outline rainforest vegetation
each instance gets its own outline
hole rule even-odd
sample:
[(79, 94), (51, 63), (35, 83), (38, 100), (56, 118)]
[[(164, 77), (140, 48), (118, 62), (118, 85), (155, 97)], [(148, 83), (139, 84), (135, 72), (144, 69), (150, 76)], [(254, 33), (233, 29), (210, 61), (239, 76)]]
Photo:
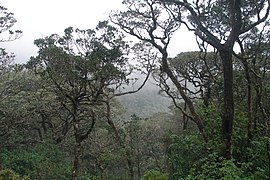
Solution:
[[(192, 179), (270, 179), (270, 171), (270, 27), (269, 20), (270, 4), (269, 0), (199, 0), (195, 1), (179, 0), (123, 0), (126, 9), (111, 12), (109, 20), (99, 22), (94, 29), (80, 29), (73, 27), (67, 27), (62, 34), (54, 34), (38, 39), (34, 42), (38, 49), (38, 54), (29, 58), (25, 64), (18, 64), (14, 61), (15, 55), (1, 47), (0, 52), (0, 179), (84, 180), (123, 179), (167, 180)], [(174, 57), (169, 57), (168, 52), (173, 35), (180, 29), (186, 29), (194, 33), (199, 51), (180, 52)], [(13, 26), (16, 22), (16, 16), (6, 7), (0, 6), (0, 32), (3, 37), (0, 42), (12, 41), (20, 38), (23, 32), (19, 30), (13, 30)], [(179, 37), (178, 44), (186, 43)], [(128, 39), (132, 36), (134, 41)]]

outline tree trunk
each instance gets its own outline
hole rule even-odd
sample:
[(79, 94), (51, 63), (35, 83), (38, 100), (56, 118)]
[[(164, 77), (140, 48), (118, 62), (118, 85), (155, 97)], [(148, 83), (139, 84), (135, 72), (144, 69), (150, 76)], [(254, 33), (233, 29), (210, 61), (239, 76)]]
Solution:
[(141, 165), (141, 161), (140, 154), (141, 154), (139, 149), (137, 149), (137, 167), (138, 179), (141, 179), (141, 175), (142, 177), (141, 172), (141, 166), (140, 163)]
[(75, 150), (75, 154), (73, 164), (72, 175), (71, 180), (76, 180), (78, 179), (78, 175), (80, 163), (80, 158), (82, 154), (82, 146), (81, 142), (77, 142), (76, 145)]
[[(188, 117), (183, 113), (183, 129), (184, 131), (187, 130), (188, 121)], [(188, 103), (184, 102), (184, 109), (185, 113), (187, 110), (187, 104)], [(185, 80), (185, 90), (187, 87), (187, 80)], [(179, 132), (180, 134), (180, 131)]]
[(248, 114), (248, 141), (250, 141), (253, 136), (253, 130), (254, 120), (253, 116), (252, 99), (252, 85), (251, 78), (249, 70), (248, 63), (246, 60), (242, 60), (243, 66), (244, 66), (246, 81), (247, 79), (247, 98)]
[(224, 152), (224, 156), (227, 160), (232, 158), (232, 135), (233, 129), (234, 109), (233, 86), (233, 72), (232, 57), (232, 53), (229, 49), (229, 51), (220, 51), (220, 56), (222, 60), (223, 68), (224, 88), (224, 93), (223, 98), (224, 104), (223, 102), (222, 122), (222, 134), (224, 147), (223, 152)]
[(192, 101), (191, 100), (187, 95), (184, 90), (182, 86), (178, 80), (170, 69), (167, 60), (167, 52), (163, 52), (162, 62), (162, 66), (163, 70), (168, 76), (176, 87), (181, 96), (186, 104), (190, 111), (190, 113), (193, 118), (192, 120), (195, 122), (201, 134), (204, 141), (207, 142), (208, 142), (208, 136), (205, 130), (205, 126), (204, 126), (202, 118), (200, 117), (196, 111)]
[(126, 165), (128, 169), (128, 173), (131, 180), (134, 179), (133, 163), (132, 160), (130, 152), (128, 151), (117, 130), (113, 122), (114, 121), (109, 120), (111, 121), (108, 121), (108, 123), (111, 127), (114, 132), (115, 136), (116, 136), (116, 140), (117, 140), (121, 148), (125, 151), (126, 159), (126, 163), (127, 163)]
[(132, 159), (131, 154), (128, 149), (127, 149), (125, 144), (122, 139), (111, 117), (111, 113), (110, 104), (109, 100), (105, 102), (107, 107), (107, 116), (106, 114), (107, 121), (110, 126), (111, 127), (120, 146), (125, 152), (126, 158), (126, 164), (128, 171), (129, 177), (131, 180), (134, 179), (133, 160), (132, 162)]

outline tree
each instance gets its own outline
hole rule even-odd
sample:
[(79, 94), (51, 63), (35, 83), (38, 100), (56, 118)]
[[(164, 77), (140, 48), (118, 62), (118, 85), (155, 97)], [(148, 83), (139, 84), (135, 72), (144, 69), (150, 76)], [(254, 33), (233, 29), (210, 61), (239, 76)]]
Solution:
[[(24, 84), (19, 81), (22, 79), (19, 74), (23, 75), (23, 73), (20, 66), (12, 65), (15, 55), (11, 53), (11, 54), (7, 53), (4, 48), (0, 48), (0, 103), (1, 103), (7, 99), (12, 96), (14, 96), (20, 92), (23, 85)], [(16, 19), (14, 18), (13, 13), (6, 11), (8, 10), (4, 6), (0, 6), (0, 33), (3, 37), (7, 31), (10, 37), (6, 38), (1, 38), (0, 41), (1, 42), (11, 41), (16, 39), (20, 37), (22, 31), (18, 30), (13, 31), (11, 30), (12, 26), (16, 23)], [(0, 109), (1, 127), (3, 130), (0, 134), (0, 136), (4, 136), (8, 134), (9, 132), (8, 133), (9, 126), (3, 121), (6, 117), (5, 111), (4, 109)]]
[[(12, 85), (12, 83), (7, 83), (6, 79), (10, 79), (11, 80), (13, 78), (8, 78), (10, 75), (11, 67), (11, 63), (12, 63), (14, 59), (14, 55), (10, 54), (9, 54), (4, 50), (6, 49), (0, 49), (0, 76), (1, 80), (0, 93), (0, 101), (4, 99), (10, 95), (11, 94), (7, 93)], [(4, 83), (6, 82), (7, 84)]]
[(252, 31), (246, 34), (244, 39), (238, 41), (241, 52), (235, 55), (239, 60), (241, 64), (239, 69), (244, 71), (246, 81), (247, 93), (247, 103), (249, 122), (249, 127), (248, 131), (249, 137), (252, 137), (256, 131), (258, 120), (258, 112), (262, 112), (261, 113), (265, 122), (268, 122), (267, 117), (268, 117), (266, 109), (268, 109), (262, 101), (262, 96), (264, 96), (267, 102), (267, 96), (262, 95), (264, 93), (267, 93), (268, 89), (268, 84), (265, 80), (267, 79), (269, 70), (269, 65), (268, 61), (269, 57), (269, 35), (268, 37), (269, 29), (269, 24), (270, 23), (266, 22), (261, 30), (256, 28)]
[(167, 49), (173, 34), (180, 27), (180, 23), (176, 22), (168, 11), (158, 2), (154, 0), (143, 0), (137, 1), (133, 0), (131, 1), (123, 1), (127, 8), (127, 10), (122, 12), (114, 13), (111, 17), (111, 21), (116, 24), (125, 32), (133, 36), (142, 41), (146, 42), (150, 44), (158, 50), (161, 55), (159, 63), (160, 63), (160, 72), (167, 75), (176, 87), (179, 93), (187, 104), (190, 112), (190, 117), (196, 124), (205, 142), (209, 141), (204, 127), (203, 121), (196, 111), (193, 103), (189, 96), (186, 94), (182, 85), (174, 74), (170, 67), (168, 60), (168, 54)]
[[(232, 158), (232, 137), (233, 129), (234, 109), (233, 86), (233, 63), (232, 61), (234, 45), (237, 40), (241, 38), (243, 34), (247, 33), (255, 27), (267, 20), (270, 9), (269, 1), (265, 0), (261, 1), (245, 1), (247, 2), (239, 1), (224, 1), (220, 0), (216, 1), (203, 1), (189, 2), (185, 0), (181, 1), (175, 0), (161, 0), (160, 2), (167, 4), (167, 8), (172, 12), (173, 16), (176, 21), (184, 23), (189, 30), (194, 32), (202, 41), (206, 42), (218, 50), (223, 65), (224, 91), (223, 99), (222, 126), (224, 149), (224, 156), (228, 159)], [(181, 11), (183, 9), (188, 13)]]
[[(2, 38), (1, 37), (0, 42), (3, 42), (10, 41), (18, 39), (21, 35), (22, 31), (18, 30), (12, 31), (11, 29), (13, 25), (17, 22), (13, 15), (15, 15), (12, 13), (7, 11), (7, 7), (6, 9), (5, 7), (0, 5), (0, 34), (3, 35), (8, 31), (9, 37), (7, 38)], [(4, 78), (5, 74), (9, 69), (11, 65), (13, 62), (15, 56), (12, 54), (7, 53), (4, 48), (0, 48), (0, 77), (1, 79)], [(1, 85), (0, 96), (0, 101), (7, 96), (7, 93), (6, 93), (11, 85), (10, 82), (9, 84)]]
[[(194, 103), (198, 104), (203, 103), (203, 105), (207, 107), (214, 103), (220, 106), (220, 88), (222, 80), (221, 76), (222, 74), (221, 66), (221, 62), (219, 56), (214, 52), (205, 52), (184, 52), (179, 54), (175, 57), (168, 60), (175, 75), (183, 85), (183, 90), (187, 93)], [(187, 130), (187, 126), (189, 117), (187, 109), (187, 105), (177, 91), (166, 78), (161, 76), (161, 80), (160, 85), (162, 95), (169, 97), (173, 100), (175, 108), (172, 106), (169, 108), (176, 112), (174, 117), (179, 119), (182, 126), (183, 130)], [(155, 76), (159, 76), (158, 74)]]
[[(222, 73), (221, 66), (221, 62), (217, 54), (213, 52), (206, 53), (196, 52), (184, 52), (186, 53), (181, 53), (176, 56), (169, 61), (177, 76), (179, 76), (179, 79), (183, 79), (183, 81), (187, 81), (187, 87), (185, 87), (185, 91), (192, 95), (193, 99), (202, 99), (205, 106), (208, 106), (212, 99), (218, 99), (218, 96), (213, 91), (213, 87), (217, 82), (219, 80)], [(191, 85), (194, 88), (190, 88)]]
[[(97, 119), (106, 118), (108, 123), (112, 128), (121, 146), (125, 149), (121, 139), (112, 119), (111, 104), (115, 96), (119, 96), (137, 92), (145, 83), (149, 76), (149, 72), (143, 84), (135, 90), (124, 92), (120, 89), (125, 85), (129, 84), (132, 81), (127, 77), (133, 70), (132, 65), (130, 65), (126, 56), (128, 52), (129, 47), (123, 39), (122, 34), (117, 31), (117, 29), (111, 26), (106, 22), (100, 22), (95, 30), (82, 30), (70, 28), (65, 29), (65, 36), (54, 34), (45, 38), (36, 40), (35, 43), (39, 48), (39, 55), (28, 62), (28, 66), (32, 67), (37, 72), (41, 74), (51, 85), (52, 89), (57, 96), (64, 110), (66, 115), (62, 117), (63, 123), (62, 137), (58, 139), (59, 143), (66, 135), (70, 131), (74, 132), (76, 146), (72, 176), (72, 179), (76, 179), (78, 175), (80, 157), (82, 154), (82, 144), (89, 136), (93, 129)], [(152, 67), (149, 65), (146, 68), (147, 70)]]
[(8, 33), (8, 37), (6, 38), (2, 38), (1, 37), (0, 42), (10, 41), (18, 39), (21, 36), (22, 32), (21, 30), (14, 30), (16, 31), (11, 30), (11, 27), (17, 22), (15, 18), (14, 19), (14, 14), (10, 12), (8, 12), (6, 7), (0, 5), (0, 34), (2, 35), (6, 32)]
[(63, 123), (63, 136), (71, 130), (73, 131), (76, 145), (72, 175), (72, 179), (76, 179), (78, 174), (80, 157), (82, 154), (82, 142), (89, 136), (100, 113), (99, 107), (102, 107), (105, 91), (112, 91), (111, 87), (116, 86), (126, 80), (125, 67), (127, 59), (123, 55), (122, 49), (126, 47), (120, 36), (117, 36), (115, 29), (111, 29), (108, 25), (106, 30), (104, 24), (100, 23), (99, 29), (106, 31), (98, 38), (94, 30), (82, 30), (76, 29), (74, 32), (73, 28), (66, 28), (64, 36), (55, 35), (42, 39), (36, 40), (35, 43), (39, 48), (39, 55), (31, 60), (28, 64), (34, 67), (41, 66), (42, 68), (38, 70), (42, 72), (44, 76), (53, 86), (53, 88), (67, 114)]

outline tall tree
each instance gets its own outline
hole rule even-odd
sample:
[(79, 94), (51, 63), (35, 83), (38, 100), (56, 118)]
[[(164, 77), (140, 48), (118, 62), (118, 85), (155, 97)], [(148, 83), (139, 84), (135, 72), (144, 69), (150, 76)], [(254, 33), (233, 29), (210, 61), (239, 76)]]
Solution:
[(199, 129), (205, 142), (209, 141), (205, 130), (203, 121), (197, 112), (191, 99), (186, 93), (182, 85), (177, 77), (171, 69), (168, 60), (168, 54), (167, 49), (173, 34), (180, 27), (180, 23), (176, 22), (171, 15), (158, 1), (152, 0), (142, 0), (138, 1), (134, 0), (124, 0), (123, 3), (127, 6), (127, 10), (122, 12), (118, 12), (114, 13), (111, 17), (112, 22), (116, 24), (125, 32), (133, 36), (142, 41), (146, 42), (150, 44), (158, 50), (161, 55), (160, 60), (160, 71), (168, 76), (173, 83), (184, 100), (186, 102), (190, 112), (190, 118), (195, 122)]
[[(19, 76), (21, 69), (17, 67), (12, 64), (14, 60), (15, 55), (12, 53), (11, 54), (7, 53), (5, 49), (0, 47), (0, 103), (1, 103), (10, 97), (15, 95), (19, 93), (21, 90), (20, 88), (22, 84), (19, 80), (24, 79)], [(0, 35), (2, 36), (0, 39), (0, 43), (3, 42), (11, 41), (17, 39), (21, 36), (22, 31), (18, 30), (13, 31), (11, 29), (16, 22), (17, 22), (15, 18), (14, 19), (14, 14), (8, 11), (6, 7), (0, 5)], [(5, 112), (6, 111), (1, 108), (0, 109), (0, 114), (1, 114), (0, 118), (2, 122), (1, 121), (1, 126), (4, 130), (3, 131), (0, 135), (3, 136), (8, 134), (9, 126), (8, 127), (6, 123), (4, 123), (5, 116)]]
[(126, 48), (121, 36), (117, 36), (116, 30), (104, 24), (100, 23), (99, 28), (102, 34), (98, 35), (95, 30), (82, 30), (76, 29), (74, 32), (73, 28), (66, 28), (64, 37), (55, 34), (42, 39), (36, 40), (35, 43), (39, 48), (39, 55), (31, 60), (28, 64), (34, 67), (40, 66), (37, 70), (41, 72), (44, 76), (53, 86), (53, 88), (67, 114), (63, 128), (64, 135), (70, 131), (73, 131), (76, 145), (72, 175), (72, 179), (77, 179), (78, 175), (80, 157), (82, 154), (82, 142), (88, 137), (92, 130), (102, 105), (105, 92), (112, 91), (112, 86), (117, 86), (126, 80), (126, 73), (129, 73), (126, 64), (128, 59), (123, 56), (123, 49)]
[[(148, 73), (145, 80), (138, 89), (126, 92), (122, 92), (122, 87), (131, 83), (131, 79), (127, 77), (134, 69), (128, 60), (127, 55), (130, 50), (129, 46), (123, 39), (123, 35), (115, 28), (111, 26), (106, 22), (100, 22), (95, 30), (90, 29), (86, 30), (74, 29), (70, 27), (66, 29), (64, 36), (54, 34), (48, 37), (36, 40), (35, 43), (39, 48), (39, 55), (31, 59), (27, 64), (34, 69), (44, 77), (51, 85), (61, 104), (67, 115), (63, 117), (63, 129), (62, 137), (58, 138), (59, 142), (64, 138), (69, 131), (73, 132), (76, 145), (72, 175), (72, 179), (77, 179), (78, 175), (80, 157), (82, 153), (83, 142), (87, 139), (93, 129), (97, 119), (106, 118), (108, 123), (114, 131), (117, 140), (124, 149), (124, 145), (112, 119), (111, 104), (114, 97), (137, 92), (145, 83), (150, 74)], [(152, 68), (148, 64), (145, 69)]]
[[(194, 99), (202, 99), (205, 106), (208, 106), (212, 98), (218, 99), (218, 97), (211, 97), (213, 92), (212, 91), (213, 87), (217, 82), (219, 80), (222, 73), (221, 67), (221, 63), (220, 59), (216, 53), (214, 52), (203, 53), (199, 52), (187, 52), (183, 53), (179, 53), (176, 57), (171, 59), (170, 63), (176, 74), (181, 80), (181, 78), (189, 84), (184, 88), (188, 93), (192, 95)], [(191, 85), (194, 88), (190, 88)]]
[[(0, 42), (12, 41), (13, 40), (17, 39), (21, 36), (22, 32), (23, 31), (17, 30), (13, 31), (11, 29), (17, 21), (14, 17), (14, 14), (8, 11), (6, 7), (0, 5), (0, 35), (4, 37), (0, 38)], [(0, 47), (0, 78), (2, 78), (7, 79), (3, 77), (5, 76), (3, 75), (10, 70), (10, 66), (11, 66), (14, 60), (14, 54), (11, 54), (7, 53), (5, 49)], [(5, 85), (0, 85), (0, 100), (1, 102), (1, 98), (5, 98), (7, 95), (7, 93), (6, 93), (11, 85), (12, 84), (3, 84)], [(7, 32), (8, 36), (6, 38), (6, 34)]]
[(189, 2), (186, 0), (181, 1), (179, 0), (161, 0), (160, 2), (165, 3), (166, 6), (173, 15), (174, 19), (185, 24), (189, 30), (194, 32), (202, 41), (206, 42), (218, 50), (223, 66), (224, 87), (222, 121), (222, 129), (224, 148), (224, 157), (229, 159), (232, 158), (232, 137), (233, 129), (234, 109), (233, 86), (233, 63), (232, 59), (235, 42), (242, 37), (242, 35), (253, 29), (255, 27), (267, 20), (270, 9), (270, 3), (268, 0), (250, 1), (231, 0), (227, 1), (220, 0), (212, 1), (214, 0)]
[(268, 62), (269, 56), (269, 24), (267, 21), (263, 27), (259, 29), (256, 28), (252, 31), (244, 35), (244, 37), (241, 41), (237, 41), (241, 50), (241, 53), (236, 54), (237, 58), (241, 61), (240, 70), (244, 71), (246, 81), (247, 93), (247, 104), (249, 121), (248, 125), (248, 133), (249, 137), (252, 137), (256, 130), (258, 121), (259, 115), (258, 117), (258, 112), (262, 113), (265, 123), (270, 120), (266, 118), (270, 116), (266, 113), (265, 109), (268, 109), (263, 102), (265, 99), (267, 102), (267, 98), (262, 99), (262, 94), (267, 93), (267, 89), (268, 84), (265, 80), (267, 79), (269, 68), (269, 60)]

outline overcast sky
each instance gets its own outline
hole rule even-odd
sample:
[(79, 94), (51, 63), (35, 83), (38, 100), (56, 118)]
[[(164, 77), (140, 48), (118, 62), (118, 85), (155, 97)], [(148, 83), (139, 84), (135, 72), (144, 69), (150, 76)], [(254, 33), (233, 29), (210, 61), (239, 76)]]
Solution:
[[(14, 52), (16, 56), (16, 62), (26, 62), (30, 56), (36, 56), (37, 49), (33, 43), (34, 40), (43, 37), (50, 35), (53, 33), (62, 33), (64, 29), (70, 26), (83, 29), (95, 28), (95, 27), (99, 21), (108, 19), (108, 16), (111, 10), (120, 10), (122, 7), (122, 0), (1, 0), (1, 5), (9, 9), (7, 11), (13, 12), (17, 22), (12, 29), (18, 29), (23, 31), (23, 36), (19, 39), (13, 42), (1, 43), (0, 46), (5, 48), (10, 52)], [(169, 55), (174, 56), (179, 53), (185, 51), (189, 51), (197, 49), (194, 37), (192, 33), (183, 32), (178, 32), (172, 40), (169, 50)]]

